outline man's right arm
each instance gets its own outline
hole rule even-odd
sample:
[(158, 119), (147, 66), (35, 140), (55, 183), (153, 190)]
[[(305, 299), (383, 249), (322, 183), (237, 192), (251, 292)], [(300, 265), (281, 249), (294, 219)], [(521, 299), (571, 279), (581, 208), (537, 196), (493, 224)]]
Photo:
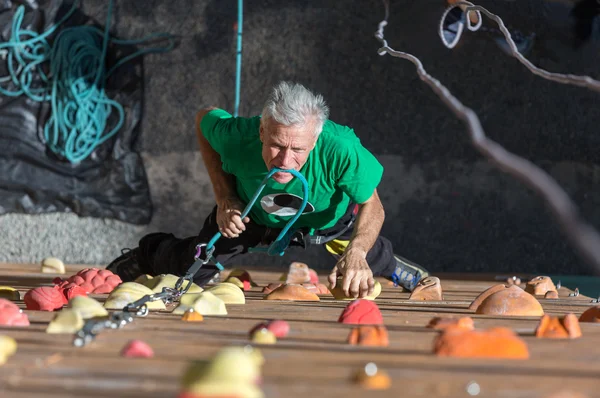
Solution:
[(210, 144), (202, 132), (201, 127), (201, 122), (203, 117), (212, 110), (219, 108), (214, 107), (209, 107), (198, 112), (196, 116), (196, 132), (201, 154), (212, 184), (217, 206), (217, 221), (220, 230), (223, 236), (229, 238), (236, 237), (246, 229), (244, 223), (250, 222), (248, 216), (243, 220), (240, 218), (244, 205), (237, 195), (234, 176), (223, 171), (221, 157)]
[(196, 116), (196, 132), (200, 150), (203, 160), (208, 172), (213, 188), (217, 205), (229, 198), (237, 198), (235, 187), (235, 180), (233, 176), (223, 171), (221, 159), (220, 155), (213, 149), (208, 141), (202, 133), (200, 125), (203, 117), (212, 110), (219, 109), (215, 107), (209, 107), (198, 112)]

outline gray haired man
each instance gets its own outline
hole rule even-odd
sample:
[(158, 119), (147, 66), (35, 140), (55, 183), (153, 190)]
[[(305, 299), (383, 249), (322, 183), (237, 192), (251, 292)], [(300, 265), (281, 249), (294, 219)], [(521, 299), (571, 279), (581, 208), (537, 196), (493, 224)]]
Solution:
[[(281, 82), (274, 87), (260, 115), (248, 118), (234, 117), (222, 109), (212, 107), (200, 110), (196, 118), (197, 136), (201, 153), (212, 183), (216, 204), (198, 236), (180, 239), (168, 233), (153, 233), (142, 238), (137, 248), (125, 252), (107, 267), (127, 282), (142, 274), (156, 275), (166, 273), (184, 275), (193, 261), (197, 244), (207, 242), (219, 231), (223, 236), (215, 244), (214, 259), (224, 264), (255, 247), (269, 245), (299, 208), (303, 197), (302, 183), (287, 172), (277, 172), (270, 179), (247, 217), (240, 218), (244, 209), (271, 168), (292, 169), (300, 172), (307, 179), (309, 190), (308, 203), (293, 227), (299, 232), (289, 245), (308, 247), (310, 241), (318, 242), (337, 258), (337, 262), (329, 276), (330, 285), (335, 286), (338, 277), (342, 277), (342, 288), (347, 296), (363, 297), (373, 292), (374, 276), (386, 276), (411, 291), (417, 282), (429, 274), (423, 268), (394, 254), (389, 240), (379, 235), (385, 216), (377, 191), (384, 169), (371, 153), (363, 147), (352, 129), (328, 120), (329, 111), (322, 96), (314, 94), (298, 83)], [(194, 281), (201, 285), (207, 283), (219, 270), (207, 264), (196, 274)]]

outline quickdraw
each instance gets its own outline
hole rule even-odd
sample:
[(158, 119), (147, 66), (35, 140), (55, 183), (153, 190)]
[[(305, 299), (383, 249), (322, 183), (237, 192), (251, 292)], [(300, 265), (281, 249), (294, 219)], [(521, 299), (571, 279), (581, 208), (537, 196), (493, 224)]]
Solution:
[[(94, 318), (87, 320), (83, 327), (75, 335), (73, 344), (78, 347), (82, 347), (92, 342), (96, 336), (104, 329), (120, 329), (132, 322), (137, 317), (145, 317), (149, 311), (146, 303), (161, 300), (166, 304), (177, 302), (183, 294), (187, 293), (193, 282), (193, 278), (200, 268), (211, 261), (215, 249), (214, 245), (221, 236), (221, 232), (217, 232), (208, 243), (201, 243), (197, 245), (193, 263), (184, 276), (180, 277), (173, 288), (166, 287), (159, 293), (144, 296), (138, 300), (125, 306), (121, 311), (117, 311), (104, 318)], [(276, 239), (267, 249), (256, 249), (256, 251), (264, 251), (271, 255), (283, 255), (289, 244), (294, 232), (291, 228), (303, 212), (308, 202), (308, 184), (304, 176), (297, 170), (273, 168), (265, 177), (253, 197), (244, 210), (241, 216), (242, 219), (247, 216), (270, 178), (277, 172), (287, 172), (300, 180), (303, 186), (303, 201), (295, 216), (289, 220)], [(213, 262), (219, 270), (225, 269), (218, 261)]]

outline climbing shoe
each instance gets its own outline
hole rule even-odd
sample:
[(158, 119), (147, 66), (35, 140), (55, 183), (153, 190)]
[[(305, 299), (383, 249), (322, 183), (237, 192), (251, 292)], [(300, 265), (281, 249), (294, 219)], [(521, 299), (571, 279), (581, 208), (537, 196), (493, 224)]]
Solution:
[(139, 248), (131, 249), (127, 248), (121, 250), (121, 255), (110, 263), (106, 268), (108, 270), (119, 276), (123, 282), (129, 282), (134, 280), (143, 274), (140, 268), (138, 261)]
[(429, 275), (428, 271), (419, 265), (397, 255), (393, 255), (396, 261), (396, 267), (394, 272), (391, 277), (391, 279), (395, 286), (400, 286), (412, 292), (419, 281)]

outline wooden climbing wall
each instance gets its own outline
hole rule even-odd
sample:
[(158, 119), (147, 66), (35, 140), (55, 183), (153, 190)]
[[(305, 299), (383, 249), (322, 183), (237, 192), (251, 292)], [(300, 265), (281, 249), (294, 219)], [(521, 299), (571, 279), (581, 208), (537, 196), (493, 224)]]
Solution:
[[(383, 291), (377, 302), (389, 332), (390, 346), (386, 348), (357, 347), (345, 344), (350, 327), (336, 322), (347, 302), (322, 297), (322, 301), (308, 303), (263, 301), (260, 287), (246, 293), (246, 305), (227, 305), (229, 316), (207, 318), (202, 322), (184, 322), (167, 311), (152, 312), (145, 318), (138, 318), (123, 329), (103, 331), (89, 346), (77, 348), (72, 345), (72, 335), (51, 335), (44, 332), (54, 313), (25, 310), (31, 323), (30, 327), (0, 327), (0, 334), (11, 336), (18, 341), (18, 351), (0, 369), (0, 397), (176, 397), (180, 389), (179, 379), (190, 361), (208, 358), (223, 346), (248, 344), (248, 330), (260, 321), (268, 319), (286, 319), (292, 328), (289, 336), (273, 345), (259, 346), (265, 358), (262, 388), (266, 397), (360, 397), (371, 396), (410, 397), (467, 397), (474, 393), (486, 397), (549, 397), (562, 390), (584, 393), (588, 397), (600, 396), (600, 324), (581, 323), (583, 337), (575, 340), (536, 339), (533, 335), (538, 319), (531, 317), (495, 317), (475, 315), (467, 307), (480, 292), (497, 282), (492, 276), (463, 274), (457, 275), (440, 274), (445, 298), (443, 302), (408, 302), (408, 293), (389, 285), (382, 279)], [(425, 327), (431, 318), (439, 315), (471, 315), (477, 328), (507, 326), (518, 332), (528, 345), (531, 355), (529, 360), (487, 360), (440, 358), (432, 354), (432, 342), (437, 332)], [(41, 274), (37, 265), (17, 264), (0, 264), (0, 284), (18, 288), (22, 296), (30, 288), (52, 284), (53, 275)], [(366, 391), (351, 382), (352, 373), (369, 362), (374, 362), (392, 377), (392, 389), (385, 391)], [(588, 296), (568, 297), (570, 290), (562, 287), (559, 300), (539, 300), (549, 315), (580, 314), (592, 305)], [(148, 359), (128, 359), (118, 355), (125, 343), (134, 338), (144, 340), (154, 349), (155, 357)], [(282, 272), (250, 271), (252, 278), (261, 286), (278, 280)], [(84, 266), (67, 266), (67, 275), (74, 274)], [(102, 302), (107, 295), (91, 295)]]

